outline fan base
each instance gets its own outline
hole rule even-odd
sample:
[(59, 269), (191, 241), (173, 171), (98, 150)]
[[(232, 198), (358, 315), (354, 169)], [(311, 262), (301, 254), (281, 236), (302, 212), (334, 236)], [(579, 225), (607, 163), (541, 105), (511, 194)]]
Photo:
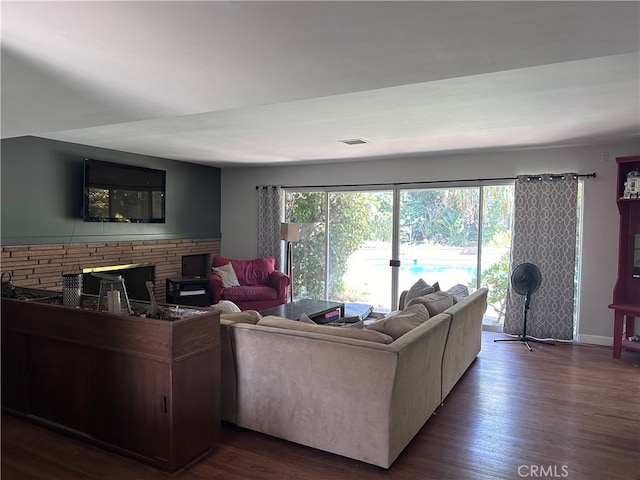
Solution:
[(555, 346), (555, 343), (550, 341), (541, 340), (525, 335), (518, 335), (518, 338), (504, 339), (494, 339), (494, 342), (510, 342), (519, 341), (523, 343), (527, 347), (530, 352), (532, 349), (528, 342), (533, 342), (540, 343), (548, 345)]

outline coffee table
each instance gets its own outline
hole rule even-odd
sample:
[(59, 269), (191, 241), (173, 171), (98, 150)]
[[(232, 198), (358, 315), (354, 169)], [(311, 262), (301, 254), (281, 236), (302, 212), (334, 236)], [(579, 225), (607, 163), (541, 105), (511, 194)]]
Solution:
[[(275, 315), (293, 320), (299, 320), (303, 313), (313, 320), (319, 320), (325, 314), (336, 310), (340, 310), (340, 315), (334, 319), (344, 318), (344, 303), (310, 299), (303, 299), (288, 303), (268, 309), (260, 311), (261, 316)], [(320, 321), (316, 323), (324, 323)]]

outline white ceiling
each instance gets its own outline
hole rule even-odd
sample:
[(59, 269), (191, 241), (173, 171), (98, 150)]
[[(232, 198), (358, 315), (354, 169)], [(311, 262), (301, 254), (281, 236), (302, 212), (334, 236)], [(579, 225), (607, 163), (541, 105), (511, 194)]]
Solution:
[[(476, 150), (591, 144), (640, 135), (640, 2), (191, 2), (187, 1), (29, 2), (2, 1), (1, 138), (30, 135), (216, 166), (257, 165), (380, 158)], [(368, 144), (349, 146), (338, 141), (362, 137)]]

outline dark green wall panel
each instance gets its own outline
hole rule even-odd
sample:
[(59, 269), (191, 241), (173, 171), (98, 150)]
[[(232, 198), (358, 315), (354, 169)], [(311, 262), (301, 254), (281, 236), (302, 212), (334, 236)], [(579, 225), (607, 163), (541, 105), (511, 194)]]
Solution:
[[(19, 137), (1, 140), (1, 246), (110, 241), (119, 240), (140, 240), (220, 237), (220, 183), (221, 173), (219, 168), (124, 152), (34, 137)], [(166, 170), (166, 224), (132, 224), (83, 222), (81, 215), (83, 188), (83, 158), (90, 158)]]

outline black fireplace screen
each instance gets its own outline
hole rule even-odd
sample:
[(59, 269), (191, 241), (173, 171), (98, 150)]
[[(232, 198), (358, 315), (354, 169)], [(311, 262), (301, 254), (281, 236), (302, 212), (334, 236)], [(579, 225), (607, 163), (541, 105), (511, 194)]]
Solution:
[(98, 295), (100, 288), (100, 278), (90, 275), (93, 271), (115, 276), (119, 275), (124, 279), (129, 299), (141, 301), (150, 301), (149, 294), (145, 284), (146, 281), (155, 281), (155, 264), (133, 264), (131, 265), (121, 265), (95, 268), (83, 270), (83, 293), (88, 294)]

